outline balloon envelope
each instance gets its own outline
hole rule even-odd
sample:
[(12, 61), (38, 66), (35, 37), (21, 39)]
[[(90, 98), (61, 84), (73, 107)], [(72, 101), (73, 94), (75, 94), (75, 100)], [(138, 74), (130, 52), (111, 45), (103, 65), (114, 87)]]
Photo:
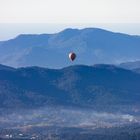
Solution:
[(72, 61), (74, 61), (76, 57), (76, 54), (72, 52), (70, 53), (69, 54), (69, 59)]

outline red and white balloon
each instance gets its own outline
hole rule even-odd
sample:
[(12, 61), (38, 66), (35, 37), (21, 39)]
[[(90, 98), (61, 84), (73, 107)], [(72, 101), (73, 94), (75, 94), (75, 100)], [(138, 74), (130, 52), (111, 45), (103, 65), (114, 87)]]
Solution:
[(76, 57), (76, 54), (74, 52), (70, 52), (72, 53), (69, 53), (69, 59), (72, 61), (74, 61)]

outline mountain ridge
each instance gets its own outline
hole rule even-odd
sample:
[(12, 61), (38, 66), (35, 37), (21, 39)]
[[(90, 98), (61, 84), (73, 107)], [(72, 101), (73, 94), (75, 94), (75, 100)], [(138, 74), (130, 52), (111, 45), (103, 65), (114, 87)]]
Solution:
[(119, 65), (120, 67), (132, 70), (135, 69), (139, 69), (140, 67), (140, 60), (136, 60), (138, 61), (134, 61), (122, 63)]
[(78, 32), (90, 30), (94, 30), (97, 31), (95, 30), (102, 31), (103, 31), (111, 33), (119, 34), (129, 36), (138, 37), (139, 39), (140, 35), (131, 35), (126, 33), (116, 32), (115, 32), (108, 30), (100, 28), (94, 28), (90, 27), (92, 28), (85, 28), (81, 29), (73, 28), (67, 28), (59, 32), (55, 33), (47, 33), (33, 34), (27, 33), (29, 34), (20, 34), (13, 38), (6, 40), (2, 41), (1, 39), (0, 43), (9, 41), (15, 39), (22, 37), (28, 36), (32, 36), (30, 37), (35, 36), (41, 36), (45, 35), (43, 36), (47, 35), (45, 36), (60, 34), (58, 33), (63, 33), (69, 31), (75, 31), (76, 32), (77, 31)]

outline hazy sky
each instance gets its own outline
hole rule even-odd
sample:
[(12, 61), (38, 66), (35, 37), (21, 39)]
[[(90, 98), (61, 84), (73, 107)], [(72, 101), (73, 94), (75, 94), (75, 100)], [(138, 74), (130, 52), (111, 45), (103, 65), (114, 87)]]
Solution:
[[(89, 25), (101, 27), (117, 31), (135, 34), (140, 34), (140, 24), (139, 26), (140, 20), (140, 0), (0, 0), (0, 40), (5, 39), (20, 33), (33, 33), (50, 32), (54, 32), (62, 29), (66, 27), (86, 27)], [(46, 23), (46, 26), (37, 26), (37, 23)], [(36, 26), (32, 24), (21, 26), (24, 23), (36, 23)], [(129, 28), (124, 26), (124, 23), (129, 24)], [(130, 24), (135, 24), (138, 26), (134, 27), (130, 26)], [(22, 23), (22, 24), (17, 26), (17, 23)], [(118, 26), (114, 26), (115, 23)], [(16, 24), (12, 24), (10, 23), (16, 23)], [(132, 27), (134, 29), (132, 32)]]
[(40, 23), (44, 22), (51, 23), (81, 23), (89, 23), (93, 22), (100, 23), (105, 22), (103, 23), (114, 22), (119, 22), (127, 23), (125, 22), (134, 23), (139, 23), (140, 21), (140, 0), (0, 0), (0, 22), (2, 23), (13, 22), (21, 22), (21, 23), (25, 22)]

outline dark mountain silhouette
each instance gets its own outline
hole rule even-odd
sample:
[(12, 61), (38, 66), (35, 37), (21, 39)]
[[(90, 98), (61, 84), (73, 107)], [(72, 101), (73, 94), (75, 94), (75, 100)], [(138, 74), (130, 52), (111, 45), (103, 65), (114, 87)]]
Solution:
[(62, 67), (70, 65), (68, 58), (68, 53), (73, 51), (77, 54), (77, 58), (74, 64), (81, 64), (92, 65), (95, 63), (115, 63), (133, 60), (140, 59), (140, 54), (139, 56), (140, 48), (139, 46), (140, 42), (140, 36), (133, 36), (119, 33), (115, 33), (101, 29), (95, 28), (87, 28), (82, 30), (74, 29), (67, 29), (61, 32), (54, 34), (26, 35), (20, 35), (13, 39), (6, 41), (0, 42), (0, 63), (7, 65), (16, 67), (23, 66), (34, 66), (32, 65), (47, 67), (55, 68)]
[(125, 106), (137, 105), (138, 107), (140, 104), (140, 85), (139, 87), (140, 79), (140, 74), (111, 65), (98, 65), (92, 66), (78, 65), (71, 66), (61, 69), (49, 69), (45, 68), (35, 67), (20, 68), (16, 69), (5, 66), (0, 66), (0, 108), (32, 108), (50, 105), (80, 106), (85, 107), (91, 107), (96, 109), (100, 108), (105, 110), (105, 109), (109, 110), (109, 107), (116, 106), (116, 107)]

